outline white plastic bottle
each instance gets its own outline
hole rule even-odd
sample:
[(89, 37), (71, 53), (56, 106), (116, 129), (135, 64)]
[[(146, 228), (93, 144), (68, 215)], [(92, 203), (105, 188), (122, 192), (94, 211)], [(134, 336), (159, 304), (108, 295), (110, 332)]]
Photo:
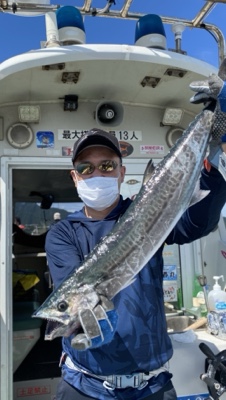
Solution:
[(221, 287), (218, 283), (218, 281), (221, 277), (224, 282), (224, 276), (222, 275), (220, 276), (214, 276), (213, 278), (215, 281), (215, 283), (213, 287), (213, 290), (210, 291), (208, 295), (208, 302), (209, 310), (212, 311), (217, 311), (226, 310), (226, 293)]

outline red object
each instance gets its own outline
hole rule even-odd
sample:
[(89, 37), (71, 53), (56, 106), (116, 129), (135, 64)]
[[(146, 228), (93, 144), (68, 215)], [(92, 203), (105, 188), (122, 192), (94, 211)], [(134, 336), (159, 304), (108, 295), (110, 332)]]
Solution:
[(204, 162), (204, 166), (207, 171), (210, 172), (211, 168), (211, 165), (207, 159), (205, 159)]

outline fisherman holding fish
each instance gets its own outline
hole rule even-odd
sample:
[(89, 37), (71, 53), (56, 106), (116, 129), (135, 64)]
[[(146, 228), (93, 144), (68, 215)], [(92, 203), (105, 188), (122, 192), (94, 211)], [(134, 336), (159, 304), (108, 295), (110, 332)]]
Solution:
[[(108, 399), (153, 400), (176, 400), (176, 392), (171, 381), (172, 375), (168, 369), (168, 362), (173, 354), (172, 344), (167, 332), (164, 308), (163, 285), (163, 244), (180, 244), (188, 243), (209, 234), (216, 226), (226, 199), (226, 182), (215, 166), (216, 156), (220, 149), (218, 141), (214, 153), (214, 163), (210, 155), (207, 165), (201, 171), (199, 192), (206, 192), (195, 200), (191, 197), (191, 201), (181, 213), (173, 226), (169, 225), (169, 232), (164, 236), (160, 233), (150, 259), (146, 259), (146, 248), (158, 233), (158, 225), (151, 237), (150, 231), (142, 231), (144, 225), (157, 218), (161, 226), (161, 217), (154, 208), (150, 218), (149, 211), (154, 203), (154, 196), (149, 201), (148, 209), (141, 215), (146, 204), (147, 194), (143, 195), (146, 184), (134, 201), (128, 198), (124, 200), (120, 194), (120, 187), (125, 175), (119, 144), (115, 136), (98, 129), (91, 129), (74, 144), (71, 175), (79, 196), (84, 204), (83, 209), (56, 224), (47, 234), (46, 249), (48, 264), (56, 290), (38, 311), (35, 316), (52, 320), (47, 327), (46, 338), (52, 339), (58, 336), (63, 336), (62, 343), (63, 351), (61, 359), (62, 377), (58, 386), (56, 400)], [(193, 84), (192, 88), (201, 96), (197, 99), (194, 95), (193, 102), (212, 100), (198, 121), (190, 129), (195, 132), (200, 120), (207, 132), (217, 124), (217, 118), (213, 121), (213, 113), (218, 95), (219, 102), (225, 104), (224, 96), (225, 88), (221, 79), (215, 76), (206, 86), (201, 83)], [(137, 254), (143, 242), (145, 246), (139, 254), (142, 266), (136, 275)], [(184, 189), (185, 199), (189, 196), (186, 191), (190, 177), (186, 176)], [(150, 165), (147, 174), (155, 173)], [(124, 276), (128, 273), (133, 270), (127, 281)], [(164, 195), (164, 185), (161, 185), (162, 199)], [(102, 259), (105, 259), (105, 267), (101, 267)], [(191, 168), (190, 175), (195, 168), (195, 164)], [(197, 182), (200, 169), (195, 176)], [(124, 223), (126, 229), (120, 230)], [(167, 176), (166, 183), (171, 178)], [(78, 304), (78, 311), (74, 311)]]

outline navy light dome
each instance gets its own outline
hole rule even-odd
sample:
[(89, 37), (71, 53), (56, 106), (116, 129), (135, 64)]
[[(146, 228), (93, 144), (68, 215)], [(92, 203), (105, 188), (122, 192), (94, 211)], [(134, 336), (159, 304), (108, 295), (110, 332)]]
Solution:
[(150, 47), (151, 48), (166, 49), (166, 36), (163, 24), (161, 18), (157, 15), (153, 14), (149, 14), (142, 17), (137, 21), (135, 35), (135, 45), (140, 46)]
[(56, 11), (56, 16), (59, 33), (59, 37), (60, 41), (64, 44), (81, 44), (85, 43), (85, 30), (82, 16), (80, 12), (76, 7), (70, 6), (63, 6)]

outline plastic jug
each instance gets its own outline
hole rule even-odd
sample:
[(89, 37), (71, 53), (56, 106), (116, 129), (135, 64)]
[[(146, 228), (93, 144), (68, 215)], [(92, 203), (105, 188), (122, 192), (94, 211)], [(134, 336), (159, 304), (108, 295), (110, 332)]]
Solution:
[(222, 275), (220, 276), (214, 276), (213, 278), (215, 281), (215, 283), (213, 287), (213, 290), (210, 291), (208, 295), (208, 302), (209, 310), (212, 311), (218, 311), (225, 310), (226, 312), (226, 293), (221, 287), (218, 283), (218, 280), (222, 278), (223, 282), (224, 280), (224, 276)]

